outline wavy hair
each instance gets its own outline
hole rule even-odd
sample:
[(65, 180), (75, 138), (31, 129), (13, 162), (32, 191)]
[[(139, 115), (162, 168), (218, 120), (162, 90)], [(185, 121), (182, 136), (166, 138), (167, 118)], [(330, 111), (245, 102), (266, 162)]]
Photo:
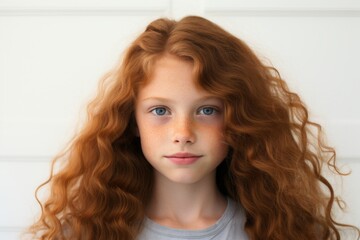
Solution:
[[(201, 17), (190, 16), (177, 21), (161, 18), (150, 23), (142, 34), (131, 44), (118, 67), (109, 72), (101, 82), (98, 95), (89, 105), (87, 122), (62, 155), (54, 159), (51, 177), (41, 187), (48, 184), (51, 190), (48, 199), (41, 204), (42, 212), (40, 219), (31, 227), (31, 231), (40, 239), (135, 239), (141, 229), (144, 217), (144, 210), (152, 189), (153, 170), (142, 154), (134, 116), (134, 105), (138, 90), (150, 76), (156, 59), (165, 54), (170, 54), (193, 63), (199, 86), (223, 100), (224, 105), (225, 138), (230, 147), (229, 154), (217, 169), (217, 184), (221, 192), (242, 205), (246, 214), (245, 230), (250, 239), (340, 239), (340, 227), (352, 227), (359, 234), (356, 227), (337, 222), (333, 217), (333, 210), (338, 201), (333, 188), (322, 172), (323, 166), (329, 166), (335, 174), (343, 175), (335, 165), (335, 150), (324, 143), (320, 125), (309, 120), (307, 108), (298, 95), (290, 91), (276, 69), (263, 63), (245, 43), (213, 23)], [(56, 162), (61, 162), (65, 165), (58, 171), (54, 170)]]

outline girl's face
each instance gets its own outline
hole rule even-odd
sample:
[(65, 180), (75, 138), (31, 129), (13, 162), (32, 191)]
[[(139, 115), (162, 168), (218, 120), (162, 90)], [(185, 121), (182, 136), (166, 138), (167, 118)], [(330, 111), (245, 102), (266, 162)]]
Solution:
[(219, 99), (194, 84), (193, 64), (170, 55), (165, 55), (155, 63), (153, 75), (147, 84), (139, 90), (136, 106), (136, 118), (143, 154), (155, 170), (155, 174), (177, 183), (195, 183), (205, 178), (215, 178), (216, 167), (220, 164), (227, 155), (228, 147), (223, 140), (223, 130), (224, 126), (223, 113), (223, 104)]

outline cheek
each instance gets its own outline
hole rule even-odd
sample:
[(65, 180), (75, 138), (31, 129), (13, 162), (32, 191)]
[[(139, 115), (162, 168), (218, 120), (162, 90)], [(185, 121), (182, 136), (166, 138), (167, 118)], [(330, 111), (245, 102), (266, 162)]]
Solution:
[(214, 154), (218, 156), (218, 158), (223, 159), (227, 156), (228, 151), (229, 147), (224, 141), (220, 140), (215, 143), (214, 142), (213, 148)]
[(143, 126), (139, 126), (139, 134), (142, 150), (145, 156), (148, 156), (155, 152), (159, 149), (159, 145), (161, 146), (163, 142), (163, 140), (164, 130), (160, 128), (156, 128), (145, 125), (146, 126), (142, 125)]
[(139, 134), (140, 138), (147, 139), (159, 139), (163, 136), (167, 129), (163, 127), (158, 126), (148, 122), (145, 124), (141, 124), (141, 126), (139, 126)]
[(139, 138), (140, 137), (141, 148), (144, 155), (147, 160), (151, 162), (151, 159), (148, 158), (153, 155), (153, 152), (156, 148), (154, 144), (157, 140), (152, 137), (153, 134), (152, 134), (147, 130), (144, 131), (144, 129), (139, 129), (140, 134)]
[(206, 143), (207, 146), (209, 146), (210, 150), (214, 152), (214, 154), (220, 157), (222, 156), (226, 156), (228, 151), (228, 146), (225, 142), (225, 140), (223, 132), (223, 126), (221, 125), (211, 127), (203, 129), (203, 139)]
[(218, 121), (217, 121), (211, 124), (203, 124), (202, 127), (201, 131), (205, 136), (207, 135), (210, 141), (211, 140), (221, 142), (225, 141), (224, 140), (224, 126), (222, 122)]

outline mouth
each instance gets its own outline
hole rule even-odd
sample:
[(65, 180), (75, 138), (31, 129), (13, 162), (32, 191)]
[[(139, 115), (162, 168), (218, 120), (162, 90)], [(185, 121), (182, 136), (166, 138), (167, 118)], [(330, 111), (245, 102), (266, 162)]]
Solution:
[(186, 153), (180, 152), (182, 153), (178, 153), (171, 155), (167, 155), (164, 157), (168, 159), (175, 164), (180, 165), (189, 165), (195, 162), (200, 158), (203, 156), (201, 155), (199, 155), (190, 153)]

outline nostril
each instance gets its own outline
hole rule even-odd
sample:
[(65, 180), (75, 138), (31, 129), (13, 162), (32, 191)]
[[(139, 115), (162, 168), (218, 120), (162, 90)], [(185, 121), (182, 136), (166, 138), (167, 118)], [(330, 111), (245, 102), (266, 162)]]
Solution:
[(191, 144), (195, 142), (195, 138), (194, 135), (190, 134), (192, 135), (182, 136), (180, 136), (179, 138), (179, 136), (174, 138), (174, 143), (187, 144)]
[(190, 117), (181, 117), (175, 120), (174, 123), (172, 130), (173, 130), (173, 142), (179, 144), (191, 144), (195, 142), (195, 136), (194, 127), (192, 121)]

